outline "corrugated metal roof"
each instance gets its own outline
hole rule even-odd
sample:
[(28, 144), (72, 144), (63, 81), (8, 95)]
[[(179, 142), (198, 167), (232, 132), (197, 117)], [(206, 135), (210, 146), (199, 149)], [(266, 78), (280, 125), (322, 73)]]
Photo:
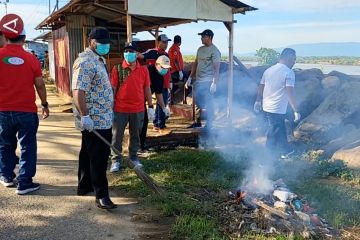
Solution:
[[(125, 4), (124, 0), (109, 0), (103, 1), (81, 0), (71, 0), (70, 2), (60, 9), (52, 14), (40, 23), (35, 29), (56, 29), (64, 25), (65, 25), (65, 19), (66, 15), (90, 15), (96, 18), (105, 20), (126, 28), (126, 17)], [(193, 20), (170, 18), (142, 16), (132, 16), (132, 28), (133, 32), (137, 32), (159, 28), (193, 21)], [(244, 13), (247, 11), (255, 10), (257, 9), (236, 0), (219, 0), (232, 8), (234, 13)]]

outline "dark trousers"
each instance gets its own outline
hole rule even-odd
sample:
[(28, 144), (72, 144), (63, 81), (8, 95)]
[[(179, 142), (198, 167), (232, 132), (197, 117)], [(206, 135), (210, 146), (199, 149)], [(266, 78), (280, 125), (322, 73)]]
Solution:
[[(125, 130), (127, 125), (129, 125), (129, 156), (131, 160), (137, 160), (137, 153), (139, 149), (140, 145), (140, 137), (139, 135), (141, 131), (143, 126), (144, 116), (144, 112), (132, 113), (126, 113), (114, 112), (113, 131), (112, 129), (113, 134), (112, 139), (112, 145), (116, 147), (122, 153), (122, 147)], [(111, 150), (111, 159), (115, 162), (121, 162), (122, 156)]]
[[(155, 114), (155, 118), (153, 122), (154, 126), (159, 128), (162, 129), (166, 127), (165, 123), (166, 119), (165, 113), (164, 113), (159, 104), (157, 104), (156, 107)], [(163, 98), (163, 99), (165, 106), (168, 104), (169, 96), (169, 91), (167, 88), (163, 88), (162, 94)]]
[(147, 113), (146, 103), (145, 105), (144, 118), (142, 129), (140, 135), (140, 147), (141, 149), (145, 149), (145, 144), (147, 132), (148, 125), (149, 121)]
[(32, 183), (32, 179), (35, 175), (36, 171), (37, 153), (37, 140), (36, 136), (39, 124), (37, 113), (25, 112), (9, 112), (1, 111), (0, 114), (0, 175), (10, 179), (14, 179), (15, 175), (14, 171), (16, 163), (16, 157), (15, 153), (17, 146), (17, 142), (19, 142), (21, 152), (19, 162), (19, 174), (17, 178), (19, 185), (27, 185)]
[(268, 123), (267, 139), (266, 143), (266, 147), (272, 151), (277, 151), (281, 153), (286, 153), (291, 149), (287, 140), (287, 136), (285, 124), (285, 114), (280, 114), (265, 112)]
[[(103, 198), (109, 196), (108, 191), (108, 183), (106, 175), (107, 166), (107, 162), (110, 154), (110, 147), (105, 144), (102, 140), (93, 133), (85, 130), (81, 132), (82, 134), (82, 142), (79, 157), (78, 182), (78, 189), (94, 189), (97, 199)], [(97, 130), (105, 139), (111, 142), (112, 136), (112, 131), (110, 128), (105, 130)]]

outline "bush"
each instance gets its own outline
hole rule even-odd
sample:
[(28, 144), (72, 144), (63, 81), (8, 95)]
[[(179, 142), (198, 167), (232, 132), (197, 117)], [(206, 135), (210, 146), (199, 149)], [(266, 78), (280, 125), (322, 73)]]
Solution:
[(278, 62), (279, 55), (280, 55), (276, 50), (268, 48), (259, 48), (261, 49), (257, 50), (255, 55), (259, 58), (259, 63), (262, 65), (272, 65)]

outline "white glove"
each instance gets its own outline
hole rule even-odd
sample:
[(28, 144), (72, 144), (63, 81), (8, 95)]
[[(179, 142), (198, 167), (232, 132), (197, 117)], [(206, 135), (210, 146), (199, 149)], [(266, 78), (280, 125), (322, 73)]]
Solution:
[(179, 80), (182, 81), (184, 76), (182, 71), (177, 72), (179, 73)]
[(262, 111), (262, 105), (260, 101), (256, 101), (253, 108), (255, 113), (260, 113), (258, 112)]
[(213, 81), (210, 87), (210, 93), (213, 94), (216, 92), (216, 83), (214, 82)]
[(170, 117), (170, 109), (167, 107), (165, 107), (162, 109), (165, 115), (165, 117)]
[(91, 132), (94, 128), (94, 123), (90, 116), (88, 115), (84, 116), (81, 116), (81, 124), (84, 129), (87, 130)]
[(147, 113), (149, 121), (151, 121), (155, 120), (155, 112), (153, 108), (148, 108), (147, 111)]
[(301, 114), (298, 112), (294, 112), (294, 121), (295, 123), (299, 121), (301, 118)]
[(171, 81), (170, 86), (169, 90), (170, 89), (171, 91), (173, 88), (173, 83)]
[(192, 86), (192, 82), (191, 84), (192, 80), (191, 77), (189, 77), (185, 84), (185, 88), (187, 89)]

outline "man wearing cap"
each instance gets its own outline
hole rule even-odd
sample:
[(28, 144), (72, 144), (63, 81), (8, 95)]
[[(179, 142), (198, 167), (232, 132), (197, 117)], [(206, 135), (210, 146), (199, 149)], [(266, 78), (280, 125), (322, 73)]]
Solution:
[(112, 136), (113, 108), (114, 97), (112, 88), (104, 62), (103, 56), (109, 53), (110, 47), (110, 36), (108, 30), (102, 27), (96, 27), (91, 30), (88, 40), (89, 44), (85, 51), (80, 53), (73, 66), (72, 87), (73, 93), (75, 122), (76, 128), (80, 130), (82, 135), (82, 140), (81, 149), (79, 155), (78, 182), (78, 187), (77, 194), (81, 196), (91, 192), (95, 191), (96, 203), (99, 208), (108, 209), (117, 207), (109, 198), (108, 183), (106, 175), (107, 163), (110, 153), (110, 147), (103, 142), (103, 141), (91, 131), (95, 130), (110, 143)]
[(201, 122), (204, 118), (201, 110), (206, 109), (207, 116), (206, 117), (207, 121), (206, 126), (209, 130), (211, 128), (214, 117), (213, 98), (219, 78), (219, 71), (221, 58), (221, 54), (217, 47), (212, 43), (213, 38), (214, 34), (210, 29), (207, 29), (197, 35), (201, 35), (201, 40), (203, 45), (198, 49), (196, 58), (194, 64), (193, 62), (191, 73), (185, 85), (186, 88), (191, 85), (191, 81), (195, 78), (195, 96), (197, 106), (200, 108), (200, 115), (197, 119), (197, 122), (192, 125), (192, 127), (201, 127)]
[[(157, 48), (151, 49), (144, 53), (138, 56), (144, 59), (148, 65), (154, 65), (159, 56), (164, 55), (168, 57), (170, 56), (165, 52), (168, 46), (168, 42), (171, 41), (165, 34), (160, 34), (157, 39), (158, 43)], [(160, 133), (164, 134), (168, 134), (170, 132), (164, 128), (166, 128), (165, 121), (170, 115), (170, 112), (168, 108), (163, 108), (157, 104), (156, 109), (155, 116), (155, 120), (153, 121), (155, 130), (160, 130)], [(162, 92), (165, 105), (167, 106), (168, 102), (170, 85), (170, 80), (171, 76), (169, 71), (164, 76), (164, 81), (163, 88)], [(144, 131), (146, 129), (143, 129), (143, 133)]]
[[(181, 37), (177, 34), (174, 38), (174, 42), (172, 46), (170, 47), (169, 52), (169, 56), (171, 64), (171, 74), (172, 84), (177, 83), (180, 81), (183, 81), (184, 77), (184, 71), (183, 73), (184, 68), (184, 64), (182, 54), (180, 50), (181, 41)], [(174, 85), (173, 86), (171, 90), (174, 94), (178, 87)]]
[[(129, 157), (135, 166), (142, 166), (137, 155), (140, 145), (140, 134), (144, 121), (144, 114), (145, 108), (144, 103), (144, 99), (147, 99), (148, 107), (147, 114), (153, 121), (155, 114), (152, 102), (152, 96), (150, 88), (150, 80), (149, 73), (146, 66), (141, 66), (137, 61), (137, 49), (135, 43), (126, 43), (125, 45), (122, 64), (115, 65), (112, 70), (111, 81), (115, 96), (114, 113), (113, 132), (112, 145), (115, 146), (121, 153), (122, 149), (123, 138), (126, 126), (129, 124)], [(116, 172), (120, 171), (122, 156), (111, 150), (111, 157), (113, 162), (109, 172)]]
[(35, 89), (41, 101), (42, 109), (42, 119), (48, 118), (49, 113), (46, 90), (42, 75), (40, 63), (33, 55), (25, 51), (23, 47), (26, 37), (25, 29), (18, 36), (1, 29), (8, 42), (6, 46), (0, 49), (0, 134), (0, 183), (7, 187), (15, 186), (13, 180), (16, 176), (14, 172), (16, 161), (15, 151), (17, 146), (17, 142), (19, 142), (21, 151), (19, 162), (19, 174), (17, 178), (18, 185), (15, 192), (20, 195), (26, 194), (40, 189), (40, 184), (32, 182), (36, 172), (37, 152), (37, 139), (36, 137), (39, 124), (39, 120), (37, 112)]
[[(150, 75), (151, 87), (151, 94), (155, 93), (156, 98), (157, 102), (157, 106), (158, 106), (166, 111), (167, 111), (165, 102), (162, 94), (164, 87), (163, 89), (164, 81), (164, 77), (169, 71), (171, 67), (170, 63), (170, 59), (166, 56), (162, 55), (157, 58), (155, 65), (148, 65), (148, 70)], [(141, 147), (143, 149), (145, 149), (145, 142), (147, 133), (148, 117), (146, 114), (145, 116), (143, 128), (141, 134)], [(162, 131), (161, 129), (160, 132)]]

